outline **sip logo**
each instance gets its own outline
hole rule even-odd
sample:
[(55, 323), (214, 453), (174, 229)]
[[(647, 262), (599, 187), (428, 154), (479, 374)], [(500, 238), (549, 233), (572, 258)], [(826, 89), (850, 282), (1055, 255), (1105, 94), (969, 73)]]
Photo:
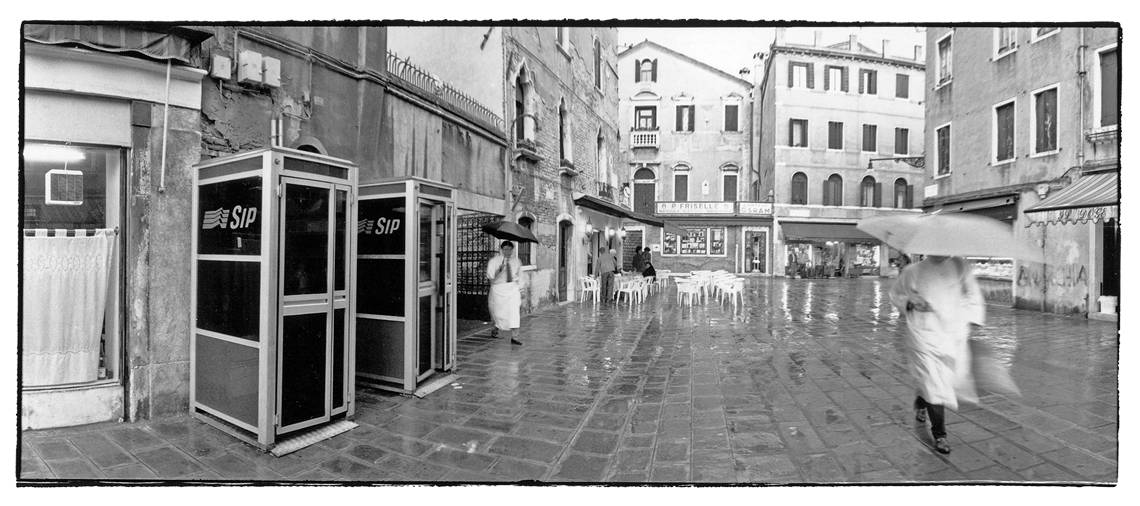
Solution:
[(399, 229), (401, 224), (401, 220), (397, 218), (384, 218), (383, 217), (375, 220), (365, 219), (358, 221), (358, 234), (373, 235), (385, 235), (393, 233)]
[(243, 208), (242, 206), (237, 205), (230, 209), (221, 208), (211, 211), (205, 211), (202, 220), (202, 229), (206, 230), (215, 228), (230, 229), (247, 228), (254, 223), (257, 217), (258, 211), (256, 207)]

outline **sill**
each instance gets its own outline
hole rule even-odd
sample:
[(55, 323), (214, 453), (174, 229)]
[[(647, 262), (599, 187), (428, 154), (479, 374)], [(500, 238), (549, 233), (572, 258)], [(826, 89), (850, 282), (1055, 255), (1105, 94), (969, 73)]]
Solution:
[(1016, 52), (1017, 50), (1017, 46), (1012, 47), (1014, 48), (1008, 50), (1004, 52), (995, 54), (991, 59), (992, 62), (996, 62), (1001, 59), (1007, 56)]
[(998, 161), (996, 160), (990, 162), (991, 167), (996, 167), (1010, 164), (1016, 161), (1017, 157), (1015, 157), (1010, 159)]
[(860, 150), (860, 153), (874, 155), (878, 154), (877, 150), (873, 150), (867, 151), (869, 150)]
[(894, 156), (910, 156), (909, 153), (900, 153), (896, 152), (895, 154), (894, 152)]
[(678, 134), (692, 134), (695, 132), (693, 131), (687, 130), (684, 130), (680, 131), (674, 131), (671, 133)]
[(934, 86), (934, 91), (937, 91), (951, 84), (952, 82), (952, 77), (951, 77), (940, 83), (936, 84), (935, 88)]
[(781, 147), (789, 149), (804, 150), (810, 150), (810, 146), (781, 146)]
[(846, 152), (846, 150), (842, 148), (826, 148), (825, 150), (826, 152), (839, 153)]
[(952, 172), (950, 172), (943, 174), (933, 176), (933, 180), (937, 180), (949, 177), (951, 176)]
[(1028, 158), (1039, 158), (1056, 155), (1060, 153), (1060, 148), (1059, 148), (1053, 150), (1042, 152), (1030, 154)]
[(533, 144), (520, 142), (515, 149), (514, 154), (515, 159), (521, 158), (536, 163), (540, 162), (543, 158), (537, 152)]
[(1034, 36), (1030, 38), (1030, 43), (1033, 44), (1038, 42), (1052, 37), (1059, 34), (1061, 30), (1057, 29), (1043, 36), (1039, 37)]
[(567, 59), (571, 59), (572, 57), (569, 51), (570, 47), (567, 45), (565, 48), (563, 45), (559, 44), (556, 43), (556, 46), (563, 56), (567, 58)]

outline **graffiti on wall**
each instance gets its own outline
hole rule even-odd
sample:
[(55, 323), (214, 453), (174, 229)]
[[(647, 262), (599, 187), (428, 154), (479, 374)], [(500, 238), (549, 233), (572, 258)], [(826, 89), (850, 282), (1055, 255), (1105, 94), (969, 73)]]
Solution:
[(1017, 283), (1019, 287), (1038, 288), (1045, 285), (1063, 288), (1068, 288), (1087, 285), (1088, 281), (1087, 268), (1083, 265), (1067, 264), (1062, 266), (1054, 267), (1046, 266), (1044, 274), (1041, 270), (1021, 265), (1017, 277)]

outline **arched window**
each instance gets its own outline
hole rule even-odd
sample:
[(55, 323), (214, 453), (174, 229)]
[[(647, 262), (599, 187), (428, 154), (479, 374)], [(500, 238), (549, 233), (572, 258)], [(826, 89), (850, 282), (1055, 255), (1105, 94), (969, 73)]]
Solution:
[(656, 69), (657, 63), (657, 59), (635, 60), (635, 82), (656, 82), (657, 73)]
[(871, 176), (867, 176), (863, 178), (860, 187), (860, 206), (865, 207), (878, 207), (879, 203), (876, 197), (876, 180)]
[(568, 120), (565, 100), (560, 101), (559, 112), (559, 148), (560, 160), (571, 161), (571, 151), (568, 145), (570, 140)]
[(601, 45), (600, 41), (595, 36), (593, 47), (594, 75), (595, 87), (600, 90), (602, 89), (602, 68), (601, 61), (602, 63)]
[(521, 71), (515, 83), (515, 120), (516, 140), (525, 140), (525, 116), (526, 112), (523, 74)]
[(604, 179), (604, 175), (608, 174), (608, 167), (605, 166), (606, 158), (604, 135), (600, 129), (597, 137), (595, 167), (596, 175), (596, 179), (600, 180)]
[[(520, 241), (517, 244), (517, 253), (520, 263), (525, 266), (529, 265), (533, 265), (532, 250), (532, 244), (528, 242)], [(518, 218), (519, 225), (529, 230), (532, 230), (534, 220), (526, 215)]]
[(807, 176), (801, 172), (797, 172), (792, 176), (791, 195), (791, 203), (803, 205), (807, 204), (807, 199), (808, 183)]
[(824, 185), (824, 200), (823, 205), (839, 206), (843, 206), (843, 186), (842, 177), (837, 174), (832, 174), (826, 181)]
[(910, 199), (908, 193), (908, 186), (907, 181), (903, 178), (898, 178), (894, 184), (894, 207), (899, 208), (907, 208), (911, 207)]

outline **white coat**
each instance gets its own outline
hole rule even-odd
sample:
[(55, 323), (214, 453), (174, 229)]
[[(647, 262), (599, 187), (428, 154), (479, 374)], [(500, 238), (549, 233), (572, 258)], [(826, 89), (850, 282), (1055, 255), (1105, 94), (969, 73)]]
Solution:
[[(501, 254), (496, 254), (488, 263), (486, 275), (491, 282), (489, 298), (489, 307), (491, 315), (496, 327), (501, 330), (507, 330), (519, 328), (520, 324), (520, 315), (521, 297), (520, 288), (521, 262), (513, 256), (508, 260)], [(510, 269), (511, 282), (508, 282), (507, 269)], [(506, 260), (506, 267), (499, 269)]]
[[(891, 302), (905, 314), (909, 331), (907, 346), (909, 353), (909, 368), (918, 385), (918, 392), (927, 402), (957, 410), (959, 400), (976, 402), (977, 396), (971, 371), (971, 358), (969, 344), (970, 324), (984, 325), (985, 316), (984, 299), (969, 265), (961, 258), (948, 258), (940, 263), (929, 259), (907, 266), (899, 276), (890, 292)], [(908, 303), (926, 301), (931, 311), (908, 310)]]

